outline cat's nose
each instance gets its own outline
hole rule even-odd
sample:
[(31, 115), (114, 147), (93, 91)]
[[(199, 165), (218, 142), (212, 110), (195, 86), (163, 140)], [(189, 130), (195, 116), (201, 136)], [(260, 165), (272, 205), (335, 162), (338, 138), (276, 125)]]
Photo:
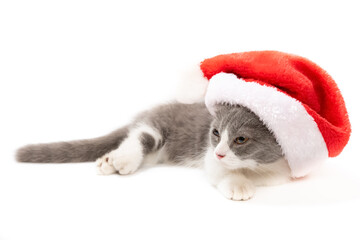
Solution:
[(225, 157), (225, 155), (220, 154), (216, 153), (216, 155), (219, 160)]

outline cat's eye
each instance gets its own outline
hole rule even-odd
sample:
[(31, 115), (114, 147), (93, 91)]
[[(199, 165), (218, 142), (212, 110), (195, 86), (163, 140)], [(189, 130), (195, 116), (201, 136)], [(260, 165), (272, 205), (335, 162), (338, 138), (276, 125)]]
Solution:
[(217, 137), (220, 137), (220, 134), (218, 130), (217, 129), (213, 129), (212, 133)]
[(248, 138), (246, 137), (240, 136), (242, 137), (238, 137), (234, 139), (234, 142), (239, 145), (243, 144), (248, 141)]

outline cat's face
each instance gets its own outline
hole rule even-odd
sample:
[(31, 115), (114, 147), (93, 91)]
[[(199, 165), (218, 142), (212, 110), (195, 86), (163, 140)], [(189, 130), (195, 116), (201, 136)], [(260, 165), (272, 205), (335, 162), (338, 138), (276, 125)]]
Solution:
[(214, 156), (225, 168), (232, 169), (238, 169), (245, 168), (254, 169), (260, 165), (275, 162), (283, 156), (281, 148), (273, 135), (257, 116), (245, 107), (239, 106), (217, 105), (215, 119), (212, 123), (210, 131), (210, 141), (214, 151)]

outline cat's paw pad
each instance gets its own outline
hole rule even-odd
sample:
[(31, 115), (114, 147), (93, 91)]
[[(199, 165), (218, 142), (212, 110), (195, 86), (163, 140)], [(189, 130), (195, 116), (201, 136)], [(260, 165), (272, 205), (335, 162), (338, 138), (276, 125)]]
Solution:
[(107, 175), (112, 174), (116, 172), (116, 170), (113, 165), (111, 159), (109, 158), (109, 154), (107, 154), (103, 156), (102, 157), (97, 159), (96, 162), (96, 166), (98, 174), (103, 175)]
[(244, 200), (248, 200), (253, 197), (253, 196), (255, 192), (255, 188), (253, 184), (249, 182), (238, 183), (234, 183), (226, 181), (222, 181), (218, 186), (219, 191), (227, 198), (233, 200), (239, 201)]
[(143, 156), (141, 151), (131, 151), (115, 150), (109, 154), (109, 157), (114, 167), (121, 175), (125, 175), (133, 173), (138, 169), (142, 161)]

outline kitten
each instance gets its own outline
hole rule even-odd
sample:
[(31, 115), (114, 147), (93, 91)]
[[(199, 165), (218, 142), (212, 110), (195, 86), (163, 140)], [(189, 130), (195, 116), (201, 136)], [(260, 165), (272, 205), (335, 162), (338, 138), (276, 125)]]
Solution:
[(96, 161), (97, 170), (101, 174), (112, 174), (117, 172), (123, 175), (133, 173), (146, 163), (165, 163), (204, 168), (209, 181), (226, 197), (233, 200), (246, 200), (252, 197), (255, 191), (255, 186), (278, 184), (290, 180), (290, 170), (283, 156), (281, 148), (277, 143), (274, 136), (254, 113), (242, 106), (218, 105), (215, 116), (211, 116), (203, 103), (189, 104), (173, 103), (160, 106), (138, 115), (131, 124), (109, 134), (95, 139), (25, 146), (17, 151), (17, 160), (21, 162), (55, 162), (53, 163)]

